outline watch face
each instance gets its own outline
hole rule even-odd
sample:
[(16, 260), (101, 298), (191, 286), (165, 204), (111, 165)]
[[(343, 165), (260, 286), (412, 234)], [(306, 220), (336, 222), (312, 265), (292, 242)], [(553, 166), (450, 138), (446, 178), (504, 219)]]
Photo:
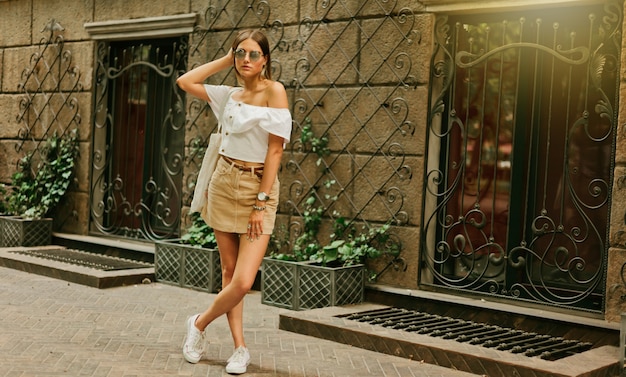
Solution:
[(269, 197), (266, 193), (262, 192), (260, 194), (259, 192), (257, 196), (258, 200), (262, 201), (266, 201), (270, 198)]

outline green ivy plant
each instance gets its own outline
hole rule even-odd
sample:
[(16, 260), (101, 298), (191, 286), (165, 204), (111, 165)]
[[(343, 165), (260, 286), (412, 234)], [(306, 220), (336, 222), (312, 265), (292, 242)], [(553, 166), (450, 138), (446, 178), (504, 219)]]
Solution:
[(2, 183), (0, 183), (0, 215), (4, 215), (4, 214), (8, 213), (7, 203), (7, 199), (6, 195), (7, 195), (6, 185)]
[(319, 137), (319, 138), (314, 135), (311, 119), (307, 117), (305, 120), (304, 125), (301, 132), (300, 139), (303, 145), (309, 147), (313, 153), (317, 154), (318, 158), (316, 162), (316, 166), (321, 166), (324, 157), (330, 155), (330, 150), (328, 146), (329, 141), (326, 136)]
[[(374, 259), (386, 254), (394, 256), (399, 255), (400, 251), (398, 244), (390, 242), (390, 235), (388, 234), (389, 224), (386, 224), (380, 227), (371, 228), (368, 230), (364, 227), (358, 236), (355, 232), (343, 233), (334, 233), (331, 237), (331, 243), (319, 249), (309, 259), (322, 265), (339, 264), (343, 266), (347, 266), (364, 263), (366, 259)], [(343, 218), (338, 218), (335, 223), (336, 229), (347, 226)], [(342, 236), (346, 238), (338, 238)]]
[(346, 219), (335, 212), (334, 229), (327, 242), (320, 242), (318, 236), (323, 215), (327, 208), (318, 202), (316, 193), (313, 189), (305, 202), (305, 208), (303, 212), (303, 225), (302, 232), (294, 241), (289, 252), (280, 252), (288, 243), (287, 239), (281, 242), (278, 237), (273, 236), (271, 258), (290, 261), (311, 261), (324, 266), (347, 266), (365, 263), (365, 259), (374, 259), (384, 255), (398, 256), (400, 252), (399, 244), (391, 241), (389, 232), (390, 224), (368, 229), (364, 226), (358, 233), (353, 224), (348, 223)]
[[(288, 252), (282, 252), (289, 244), (289, 240), (285, 237), (273, 235), (270, 244), (271, 248), (270, 256), (276, 259), (294, 261), (311, 261), (324, 266), (335, 265), (347, 266), (364, 263), (366, 259), (378, 258), (384, 254), (390, 254), (396, 257), (400, 252), (399, 245), (390, 241), (389, 224), (369, 229), (364, 228), (359, 232), (336, 211), (332, 214), (335, 219), (333, 233), (327, 243), (320, 242), (318, 236), (324, 213), (328, 210), (320, 198), (324, 198), (326, 202), (334, 202), (338, 199), (336, 195), (321, 195), (317, 188), (312, 188), (304, 203), (302, 217), (303, 221), (302, 232), (297, 236)], [(316, 162), (317, 166), (322, 166), (323, 158), (329, 155), (328, 140), (325, 136), (318, 138), (313, 133), (310, 119), (306, 117), (300, 138), (303, 146), (316, 154), (318, 158)], [(328, 190), (337, 182), (333, 180), (328, 180), (323, 183), (322, 188)]]
[[(313, 189), (310, 195), (305, 202), (303, 214), (303, 225), (302, 232), (295, 240), (289, 252), (279, 252), (289, 246), (288, 235), (283, 228), (278, 231), (273, 233), (270, 242), (270, 256), (276, 259), (294, 261), (303, 261), (308, 260), (320, 248), (317, 236), (322, 220), (322, 216), (325, 210), (323, 206), (315, 206), (316, 201), (315, 192)], [(285, 237), (278, 237), (279, 233), (285, 235)]]
[(204, 248), (216, 248), (217, 246), (216, 239), (213, 231), (202, 218), (199, 213), (196, 212), (191, 214), (192, 221), (192, 225), (187, 229), (186, 233), (182, 236), (180, 241), (183, 243)]
[(71, 183), (75, 165), (79, 152), (78, 131), (75, 129), (60, 136), (55, 134), (48, 138), (39, 151), (41, 160), (33, 170), (33, 156), (35, 151), (28, 153), (19, 161), (17, 170), (12, 176), (12, 191), (8, 195), (8, 213), (30, 219), (38, 219), (48, 216), (59, 203), (67, 191)]

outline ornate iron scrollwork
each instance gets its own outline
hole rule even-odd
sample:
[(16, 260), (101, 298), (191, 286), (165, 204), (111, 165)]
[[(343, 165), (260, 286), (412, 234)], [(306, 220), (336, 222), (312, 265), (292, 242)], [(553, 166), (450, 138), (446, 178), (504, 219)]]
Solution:
[[(415, 226), (415, 220), (407, 206), (407, 195), (416, 167), (415, 152), (407, 152), (407, 145), (413, 141), (416, 126), (411, 114), (413, 96), (409, 93), (418, 85), (413, 57), (409, 52), (421, 42), (421, 31), (417, 30), (416, 15), (408, 8), (401, 8), (396, 1), (365, 1), (354, 10), (338, 1), (317, 1), (312, 8), (312, 16), (303, 18), (296, 26), (286, 26), (279, 20), (272, 20), (269, 4), (265, 1), (250, 1), (247, 10), (237, 1), (226, 1), (217, 6), (210, 2), (201, 26), (194, 33), (190, 56), (194, 63), (212, 60), (223, 55), (237, 30), (243, 28), (259, 28), (265, 30), (272, 48), (273, 78), (283, 82), (293, 96), (291, 101), (294, 124), (292, 138), (283, 168), (281, 181), (288, 186), (278, 211), (289, 218), (285, 227), (291, 240), (300, 233), (304, 198), (315, 188), (322, 188), (328, 180), (334, 181), (332, 197), (323, 218), (330, 223), (338, 211), (352, 223), (371, 227), (389, 222), (397, 227)], [(319, 157), (298, 140), (306, 118), (311, 118), (315, 127), (321, 129), (330, 141), (330, 154), (315, 164)], [(206, 111), (206, 106), (192, 101), (189, 106), (187, 130), (197, 135), (192, 145), (203, 145), (215, 126), (214, 120), (207, 122), (199, 116)], [(384, 262), (380, 274), (392, 270), (403, 271), (406, 265), (400, 257)], [(360, 45), (355, 47), (342, 44), (344, 33), (360, 33)], [(191, 177), (199, 165), (202, 154), (200, 150), (186, 160)], [(211, 83), (220, 84), (234, 84), (228, 73)], [(338, 84), (337, 77), (349, 73), (352, 78)], [(371, 109), (359, 108), (364, 100), (371, 101)], [(391, 240), (401, 246), (401, 239), (394, 234)], [(329, 18), (334, 14), (346, 15), (336, 21)], [(367, 60), (373, 64), (360, 66), (357, 62)], [(211, 37), (211, 50), (207, 51), (209, 33)], [(344, 134), (346, 126), (352, 128), (349, 135)], [(366, 18), (368, 25), (365, 29), (362, 23)]]
[(616, 128), (616, 104), (620, 45), (621, 5), (615, 1), (581, 11), (575, 16), (588, 22), (575, 24), (562, 18), (558, 12), (544, 12), (535, 16), (514, 16), (497, 21), (492, 17), (455, 18), (439, 17), (436, 22), (436, 40), (432, 63), (428, 136), (429, 158), (427, 165), (422, 259), (427, 270), (420, 275), (423, 284), (592, 311), (603, 311), (602, 293), (606, 265), (608, 217), (613, 162), (608, 157), (614, 147)]

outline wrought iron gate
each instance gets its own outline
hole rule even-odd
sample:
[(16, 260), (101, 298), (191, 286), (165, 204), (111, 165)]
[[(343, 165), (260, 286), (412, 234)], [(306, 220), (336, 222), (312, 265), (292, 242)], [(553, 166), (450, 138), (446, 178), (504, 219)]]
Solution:
[(165, 39), (137, 42), (101, 42), (97, 49), (95, 117), (91, 194), (90, 230), (102, 234), (153, 240), (179, 235), (184, 149), (184, 100), (174, 81), (180, 72), (185, 70), (187, 55), (187, 36), (179, 39)]
[(420, 284), (594, 312), (604, 311), (604, 286), (607, 261), (608, 222), (617, 113), (622, 14), (620, 2), (612, 1), (602, 5), (580, 8), (572, 7), (512, 14), (438, 18), (436, 28), (436, 44), (432, 62), (427, 162), (421, 257), (425, 267), (420, 277)]

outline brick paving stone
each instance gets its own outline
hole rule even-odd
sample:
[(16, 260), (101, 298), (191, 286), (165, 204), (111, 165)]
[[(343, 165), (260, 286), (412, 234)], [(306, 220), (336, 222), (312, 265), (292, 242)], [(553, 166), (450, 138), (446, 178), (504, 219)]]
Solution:
[[(225, 362), (232, 352), (232, 341), (225, 318), (218, 319), (207, 330), (208, 345), (204, 358), (196, 366), (185, 362), (181, 353), (186, 317), (202, 309), (211, 302), (215, 295), (158, 283), (103, 289), (89, 287), (11, 269), (0, 267), (0, 377), (92, 376), (96, 377), (227, 376), (224, 370)], [(245, 297), (245, 335), (253, 359), (246, 376), (257, 377), (344, 377), (355, 376), (414, 377), (470, 377), (475, 375), (374, 352), (278, 329), (279, 309), (260, 304), (260, 293), (253, 291)]]

